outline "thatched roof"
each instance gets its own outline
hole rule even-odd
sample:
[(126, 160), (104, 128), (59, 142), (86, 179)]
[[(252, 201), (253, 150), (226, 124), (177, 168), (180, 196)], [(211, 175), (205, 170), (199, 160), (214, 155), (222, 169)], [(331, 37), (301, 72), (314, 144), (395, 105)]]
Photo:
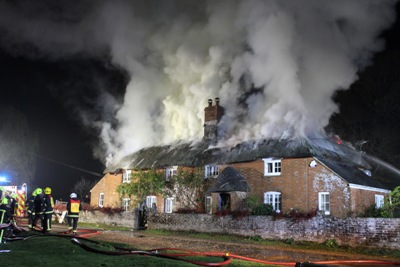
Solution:
[(125, 157), (119, 162), (113, 165), (108, 166), (104, 173), (113, 172), (119, 169), (138, 169), (161, 168), (167, 166), (175, 166), (200, 167), (209, 164), (225, 164), (254, 161), (255, 160), (268, 157), (287, 158), (294, 158), (316, 156), (332, 159), (339, 160), (345, 157), (352, 150), (325, 140), (323, 144), (314, 141), (312, 142), (306, 139), (289, 140), (285, 139), (268, 139), (243, 142), (231, 147), (226, 146), (222, 147), (212, 147), (209, 142), (203, 141), (196, 143), (181, 143), (173, 145), (156, 146), (145, 148)]
[(132, 154), (127, 156), (117, 163), (107, 167), (104, 173), (115, 172), (121, 169), (139, 169), (162, 168), (168, 166), (202, 167), (208, 164), (229, 164), (243, 162), (248, 162), (264, 158), (274, 157), (279, 158), (295, 158), (314, 157), (323, 162), (326, 166), (351, 183), (380, 188), (384, 188), (376, 179), (365, 174), (359, 169), (371, 169), (371, 165), (364, 157), (361, 153), (348, 146), (335, 143), (325, 139), (314, 139), (316, 140), (304, 139), (291, 140), (285, 139), (270, 139), (266, 140), (258, 140), (243, 142), (233, 146), (214, 147), (210, 142), (203, 141), (196, 143), (180, 143), (172, 145), (156, 146), (144, 148)]
[(209, 192), (233, 192), (231, 191), (250, 192), (250, 188), (244, 176), (241, 175), (240, 172), (235, 169), (231, 167), (226, 167), (218, 176), (215, 183), (214, 183), (208, 191)]

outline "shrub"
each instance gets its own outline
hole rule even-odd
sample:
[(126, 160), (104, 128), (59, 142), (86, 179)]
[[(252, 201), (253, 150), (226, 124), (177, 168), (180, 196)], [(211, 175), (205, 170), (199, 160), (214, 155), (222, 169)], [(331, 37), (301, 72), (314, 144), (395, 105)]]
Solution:
[(376, 206), (377, 205), (373, 204), (372, 205), (368, 207), (360, 214), (359, 213), (359, 217), (376, 218), (380, 217), (384, 217), (382, 213), (382, 209), (376, 208)]
[(124, 210), (123, 208), (119, 208), (107, 207), (103, 207), (99, 209), (99, 211), (106, 214), (111, 215), (123, 212)]
[(197, 212), (199, 211), (195, 208), (181, 208), (177, 209), (175, 213), (186, 214), (193, 214), (200, 213), (202, 212)]
[(250, 236), (248, 239), (252, 241), (258, 241), (256, 242), (261, 241), (263, 240), (261, 236), (260, 235), (256, 235), (254, 236)]
[(338, 248), (339, 246), (339, 245), (336, 239), (329, 239), (325, 241), (324, 244), (326, 247), (331, 248)]
[(254, 215), (272, 215), (274, 212), (273, 207), (271, 205), (267, 204), (259, 204), (253, 208), (252, 213)]
[(284, 240), (284, 243), (290, 245), (294, 245), (295, 243), (294, 239), (292, 238), (288, 238)]
[(308, 220), (316, 216), (316, 215), (318, 211), (317, 209), (314, 209), (307, 212), (304, 212), (297, 209), (292, 209), (290, 210), (284, 214), (280, 213), (276, 213), (274, 214), (274, 218), (279, 219), (286, 218), (291, 220), (295, 222), (303, 221), (304, 220)]
[(234, 219), (238, 219), (246, 217), (250, 215), (251, 215), (249, 210), (243, 209), (239, 209), (241, 210), (236, 210), (232, 212), (232, 216)]

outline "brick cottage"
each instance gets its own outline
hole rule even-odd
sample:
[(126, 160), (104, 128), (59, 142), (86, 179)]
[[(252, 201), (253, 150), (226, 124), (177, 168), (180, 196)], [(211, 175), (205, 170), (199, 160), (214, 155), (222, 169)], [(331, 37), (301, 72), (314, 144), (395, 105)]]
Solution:
[[(232, 146), (216, 146), (222, 135), (218, 125), (224, 113), (224, 109), (216, 98), (214, 106), (211, 99), (205, 109), (204, 139), (196, 143), (180, 143), (175, 145), (157, 146), (142, 149), (133, 154), (129, 155), (113, 166), (107, 166), (104, 177), (91, 189), (91, 205), (102, 207), (124, 207), (127, 211), (135, 208), (130, 205), (132, 199), (119, 196), (115, 189), (122, 183), (130, 182), (136, 171), (154, 168), (165, 173), (166, 179), (171, 179), (180, 169), (203, 168), (205, 180), (212, 179), (213, 183), (207, 191), (204, 204), (207, 213), (213, 213), (221, 209), (235, 210), (244, 198), (252, 196), (264, 203), (269, 204), (278, 212), (286, 212), (292, 209), (307, 211), (318, 209), (321, 214), (344, 218), (357, 215), (372, 205), (381, 208), (390, 189), (381, 183), (371, 170), (372, 166), (362, 154), (350, 146), (326, 139), (275, 139), (246, 141)], [(172, 195), (165, 197), (153, 195), (147, 196), (146, 203), (150, 208), (156, 206), (158, 213), (172, 213), (180, 207), (180, 203), (175, 200), (176, 196)]]

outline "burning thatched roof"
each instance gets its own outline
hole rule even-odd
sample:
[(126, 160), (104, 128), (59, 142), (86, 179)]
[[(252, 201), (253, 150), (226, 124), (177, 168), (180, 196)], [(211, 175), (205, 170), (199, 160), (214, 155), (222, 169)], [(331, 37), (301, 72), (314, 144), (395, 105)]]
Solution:
[(115, 172), (120, 169), (139, 169), (162, 168), (168, 166), (202, 167), (208, 164), (227, 164), (253, 161), (259, 159), (271, 157), (282, 158), (295, 158), (314, 157), (323, 162), (326, 166), (351, 183), (373, 187), (382, 188), (390, 188), (393, 186), (384, 186), (373, 177), (367, 175), (362, 169), (368, 170), (372, 168), (363, 156), (363, 154), (346, 145), (340, 145), (325, 139), (315, 139), (317, 140), (303, 139), (292, 140), (284, 139), (269, 139), (267, 140), (260, 140), (243, 142), (231, 147), (212, 147), (210, 142), (203, 141), (196, 143), (181, 143), (173, 145), (157, 146), (142, 149), (124, 158), (116, 164), (108, 167), (104, 172)]
[(113, 172), (118, 169), (142, 169), (157, 168), (174, 165), (192, 167), (199, 167), (208, 164), (224, 164), (253, 161), (262, 158), (270, 157), (285, 158), (294, 158), (314, 156), (338, 160), (344, 157), (347, 152), (344, 152), (342, 148), (338, 149), (336, 144), (326, 141), (324, 145), (313, 143), (306, 139), (291, 140), (285, 139), (269, 139), (267, 140), (260, 140), (243, 142), (231, 147), (212, 147), (209, 142), (204, 141), (193, 144), (191, 143), (182, 143), (174, 145), (156, 146), (142, 149), (124, 158), (116, 164), (108, 167), (104, 172)]

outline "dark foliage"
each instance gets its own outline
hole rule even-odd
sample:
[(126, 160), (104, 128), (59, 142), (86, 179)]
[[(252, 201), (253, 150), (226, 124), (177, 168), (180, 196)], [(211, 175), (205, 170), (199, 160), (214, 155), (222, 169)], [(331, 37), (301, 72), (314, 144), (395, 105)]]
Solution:
[(252, 213), (254, 215), (273, 215), (274, 213), (273, 207), (271, 205), (267, 204), (260, 204), (253, 208)]
[(358, 215), (359, 217), (374, 218), (382, 217), (382, 210), (377, 208), (375, 204), (372, 205), (366, 208), (363, 212)]
[(305, 212), (295, 209), (291, 209), (291, 210), (285, 213), (275, 213), (274, 216), (275, 219), (289, 219), (294, 222), (298, 222), (311, 219), (317, 215), (318, 210), (316, 209), (315, 209)]

